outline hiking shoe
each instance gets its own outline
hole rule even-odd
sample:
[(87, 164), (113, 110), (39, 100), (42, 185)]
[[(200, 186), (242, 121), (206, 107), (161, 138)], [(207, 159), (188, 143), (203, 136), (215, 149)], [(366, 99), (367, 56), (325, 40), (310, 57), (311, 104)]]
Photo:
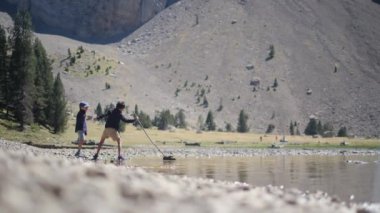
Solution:
[(121, 161), (125, 160), (120, 154), (117, 159), (117, 160)]
[(91, 160), (92, 160), (96, 161), (98, 158), (98, 154), (95, 154)]
[(81, 155), (81, 151), (79, 149), (75, 154), (74, 156), (76, 157), (80, 157)]

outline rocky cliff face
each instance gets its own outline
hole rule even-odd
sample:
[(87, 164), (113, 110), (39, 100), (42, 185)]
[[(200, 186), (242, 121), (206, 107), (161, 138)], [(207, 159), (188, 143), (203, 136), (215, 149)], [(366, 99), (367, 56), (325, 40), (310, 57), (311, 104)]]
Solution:
[(80, 1), (74, 0), (59, 0), (55, 1), (45, 0), (7, 0), (9, 3), (16, 4), (19, 8), (26, 7), (30, 10), (38, 29), (40, 28), (44, 30), (63, 33), (80, 39), (91, 40), (108, 40), (122, 36), (146, 22), (159, 12), (165, 8), (168, 0), (132, 0), (128, 1), (122, 0), (84, 0)]

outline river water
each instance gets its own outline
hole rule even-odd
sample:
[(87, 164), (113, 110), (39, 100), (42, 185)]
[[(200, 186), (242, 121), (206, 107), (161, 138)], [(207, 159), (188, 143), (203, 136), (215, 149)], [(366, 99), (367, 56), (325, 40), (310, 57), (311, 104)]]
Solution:
[(244, 182), (254, 186), (267, 186), (265, 185), (283, 186), (286, 188), (295, 188), (305, 191), (314, 192), (318, 190), (326, 192), (330, 195), (339, 197), (342, 201), (369, 202), (376, 202), (380, 203), (380, 155), (365, 156), (355, 155), (349, 156), (343, 155), (333, 156), (311, 155), (304, 156), (277, 156), (235, 157), (190, 158), (181, 158), (171, 162), (163, 162), (161, 158), (133, 158), (128, 164), (144, 168), (148, 170), (167, 174), (180, 175), (195, 177), (210, 178), (218, 180)]

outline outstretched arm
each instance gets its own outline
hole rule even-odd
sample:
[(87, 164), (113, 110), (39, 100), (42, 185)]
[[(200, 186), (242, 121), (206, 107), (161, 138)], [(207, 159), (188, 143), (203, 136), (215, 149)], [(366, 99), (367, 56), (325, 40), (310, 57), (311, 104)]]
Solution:
[(111, 113), (110, 111), (106, 111), (108, 112), (104, 114), (97, 117), (96, 120), (100, 120), (104, 118), (109, 116)]

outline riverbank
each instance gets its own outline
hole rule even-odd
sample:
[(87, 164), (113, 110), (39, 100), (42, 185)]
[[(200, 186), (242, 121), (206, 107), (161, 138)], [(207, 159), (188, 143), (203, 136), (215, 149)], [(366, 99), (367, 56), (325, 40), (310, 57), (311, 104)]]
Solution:
[[(380, 149), (380, 138), (375, 138), (337, 137), (327, 138), (307, 136), (294, 136), (274, 134), (262, 134), (250, 132), (249, 133), (227, 132), (199, 132), (195, 130), (175, 129), (168, 131), (163, 131), (152, 128), (146, 130), (152, 139), (161, 147), (168, 147), (183, 148), (187, 145), (192, 144), (197, 144), (202, 147), (221, 148), (266, 148), (272, 146), (276, 147), (295, 148), (336, 148), (359, 149)], [(6, 120), (0, 118), (0, 134), (3, 139), (35, 144), (41, 146), (51, 146), (73, 148), (77, 146), (71, 143), (76, 140), (77, 136), (74, 130), (75, 125), (74, 120), (70, 119), (68, 129), (63, 133), (59, 135), (50, 133), (46, 128), (36, 125), (30, 126), (23, 131), (19, 131), (19, 124)], [(143, 131), (131, 125), (127, 125), (125, 132), (120, 133), (124, 147), (132, 148), (151, 145)], [(85, 138), (89, 141), (97, 143), (100, 138), (105, 124), (88, 120), (89, 135)], [(105, 141), (110, 145), (116, 145), (110, 141)]]
[[(255, 211), (264, 212), (380, 212), (380, 204), (361, 204), (340, 202), (338, 198), (330, 196), (323, 192), (307, 193), (294, 189), (286, 189), (274, 186), (256, 187), (245, 184), (175, 176), (163, 175), (124, 165), (118, 167), (113, 164), (95, 163), (71, 157), (73, 150), (64, 150), (41, 149), (14, 142), (0, 141), (0, 209), (5, 212), (251, 212)], [(112, 155), (116, 150), (105, 150), (103, 153)]]

